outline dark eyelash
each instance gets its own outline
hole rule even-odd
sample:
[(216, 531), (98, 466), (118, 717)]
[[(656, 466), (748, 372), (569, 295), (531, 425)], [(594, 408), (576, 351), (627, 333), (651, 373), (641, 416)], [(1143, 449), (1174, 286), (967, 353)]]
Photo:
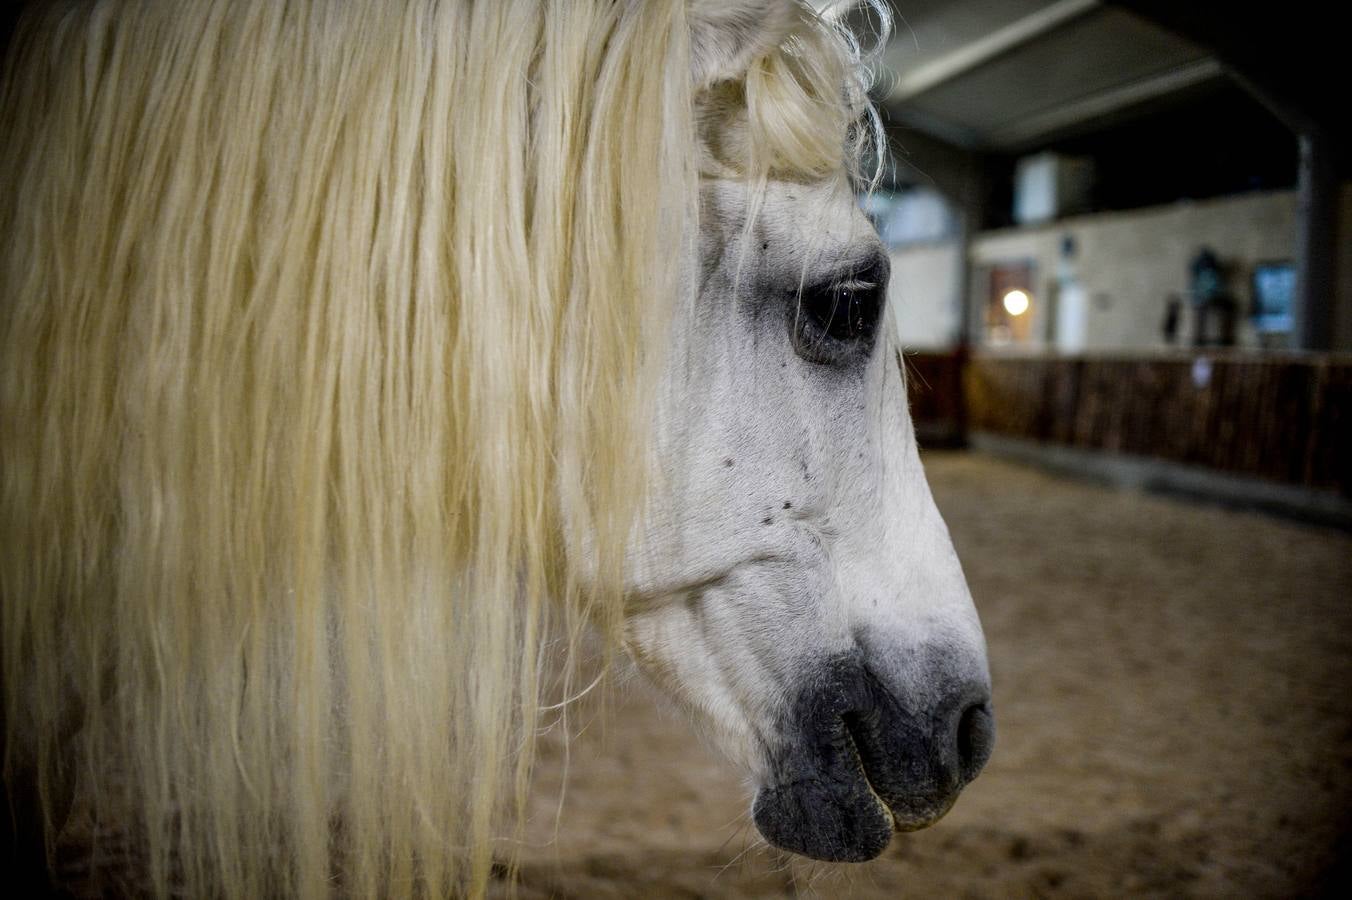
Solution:
[(886, 267), (876, 263), (867, 268), (805, 289), (797, 296), (791, 324), (791, 330), (796, 352), (809, 361), (827, 364), (843, 364), (870, 351), (875, 341), (878, 324), (885, 301)]

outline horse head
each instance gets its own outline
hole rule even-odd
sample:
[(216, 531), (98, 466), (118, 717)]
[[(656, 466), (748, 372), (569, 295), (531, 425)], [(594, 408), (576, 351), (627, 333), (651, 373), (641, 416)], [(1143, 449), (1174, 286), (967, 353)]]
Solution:
[(886, 304), (889, 265), (886, 251), (860, 210), (845, 170), (749, 185), (736, 157), (753, 143), (744, 96), (717, 79), (743, 76), (749, 49), (777, 44), (791, 4), (749, 0), (718, 6), (724, 18), (701, 31), (696, 8), (694, 58), (709, 86), (698, 95), (703, 150), (698, 251), (687, 275), (687, 301), (678, 311), (657, 417), (656, 486), (640, 531), (628, 592), (627, 647), (643, 671), (694, 715), (716, 745), (748, 772), (755, 786), (754, 821), (766, 840), (781, 848), (825, 861), (866, 860), (882, 852), (894, 832), (923, 828), (941, 817), (987, 761), (994, 737), (984, 639), (957, 556), (928, 488), (907, 407), (904, 375)]

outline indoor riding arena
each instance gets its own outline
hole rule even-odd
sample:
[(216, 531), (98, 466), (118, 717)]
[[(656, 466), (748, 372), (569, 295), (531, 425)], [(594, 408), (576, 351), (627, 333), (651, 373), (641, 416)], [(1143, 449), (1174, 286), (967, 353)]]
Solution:
[(1345, 4), (1078, 0), (29, 0), (0, 9), (0, 870), (0, 893), (22, 898), (654, 900), (1352, 897), (1352, 131)]
[(885, 58), (896, 79), (882, 97), (897, 156), (896, 184), (870, 199), (892, 259), (891, 296), (926, 473), (961, 560), (988, 640), (997, 736), (991, 761), (939, 824), (895, 838), (879, 860), (845, 867), (807, 863), (767, 847), (751, 822), (745, 786), (638, 675), (621, 675), (568, 753), (550, 743), (535, 790), (520, 888), (526, 897), (1340, 897), (1352, 865), (1352, 292), (1352, 191), (1344, 116), (1325, 104), (1317, 65), (1303, 76), (1278, 70), (1284, 52), (1315, 38), (1317, 16), (1288, 10), (1248, 33), (1205, 4), (956, 1), (894, 4), (900, 16)]

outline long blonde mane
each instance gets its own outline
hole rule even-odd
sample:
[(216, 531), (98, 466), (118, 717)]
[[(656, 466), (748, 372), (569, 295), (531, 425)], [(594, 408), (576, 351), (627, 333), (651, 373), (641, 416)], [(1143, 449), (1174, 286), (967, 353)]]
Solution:
[[(97, 859), (99, 834), (114, 830), (136, 858), (134, 893), (247, 896), (481, 893), (519, 822), (547, 671), (571, 670), (584, 626), (619, 640), (625, 542), (643, 499), (652, 390), (698, 222), (698, 144), (685, 1), (261, 2), (151, 1), (44, 4), (22, 20), (10, 44), (0, 99), (0, 478), (0, 558), (7, 779), (35, 781), (49, 849), (80, 815)], [(849, 41), (804, 9), (798, 27), (738, 86), (749, 118), (751, 182), (776, 169), (815, 175), (845, 166), (857, 102)]]

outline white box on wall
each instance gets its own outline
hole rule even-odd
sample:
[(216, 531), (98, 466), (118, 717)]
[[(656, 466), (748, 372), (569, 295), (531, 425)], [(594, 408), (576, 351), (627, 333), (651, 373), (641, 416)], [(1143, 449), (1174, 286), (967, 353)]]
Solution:
[(1048, 152), (1022, 158), (1016, 163), (1014, 193), (1014, 220), (1020, 224), (1035, 224), (1048, 222), (1062, 216), (1088, 210), (1095, 168), (1091, 159), (1066, 156)]

